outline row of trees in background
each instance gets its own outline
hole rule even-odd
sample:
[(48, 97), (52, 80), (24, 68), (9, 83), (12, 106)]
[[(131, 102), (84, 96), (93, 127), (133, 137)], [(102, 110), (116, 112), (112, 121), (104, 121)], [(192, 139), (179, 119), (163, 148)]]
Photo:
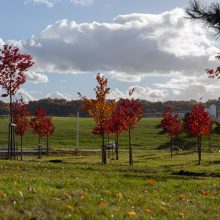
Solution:
[[(30, 110), (31, 115), (34, 114), (35, 110), (43, 105), (49, 116), (50, 115), (57, 116), (71, 116), (78, 111), (81, 117), (87, 117), (89, 116), (88, 112), (84, 111), (85, 110), (80, 109), (81, 101), (79, 100), (73, 100), (69, 101), (64, 99), (57, 99), (45, 98), (47, 99), (42, 99), (34, 101), (30, 101), (28, 102)], [(152, 102), (144, 100), (136, 100), (141, 103), (143, 112), (144, 112), (144, 117), (161, 117), (164, 110), (167, 106), (170, 106), (176, 112), (190, 112), (192, 108), (195, 104), (198, 104), (198, 102), (194, 100), (186, 101), (180, 101)], [(2, 101), (0, 101), (0, 115), (8, 115), (9, 113), (9, 104)], [(208, 100), (207, 102), (203, 102), (205, 106), (209, 106), (212, 104), (219, 105), (220, 101), (220, 100)]]
[(54, 131), (54, 125), (51, 117), (47, 116), (46, 112), (43, 108), (39, 108), (35, 111), (35, 115), (32, 117), (30, 117), (29, 106), (28, 104), (24, 103), (23, 99), (22, 98), (18, 100), (13, 104), (13, 118), (15, 126), (15, 134), (19, 136), (20, 136), (21, 159), (22, 161), (23, 147), (23, 138), (27, 131), (31, 128), (33, 134), (38, 136), (38, 144), (40, 144), (40, 141), (42, 137), (46, 137), (47, 138), (46, 151), (47, 155), (49, 155), (49, 137)]
[(175, 138), (183, 132), (184, 128), (187, 130), (190, 136), (197, 137), (198, 160), (198, 164), (200, 164), (201, 160), (202, 146), (201, 142), (204, 135), (208, 135), (211, 133), (212, 127), (212, 120), (208, 113), (206, 112), (203, 104), (200, 103), (195, 105), (192, 109), (191, 113), (186, 114), (185, 117), (184, 121), (183, 121), (179, 118), (178, 114), (173, 114), (172, 109), (170, 108), (165, 109), (164, 113), (163, 114), (163, 118), (161, 121), (161, 125), (164, 129), (169, 135), (171, 139), (170, 144), (171, 154), (171, 158), (173, 154), (173, 139)]
[[(83, 96), (79, 93), (80, 99), (81, 97), (82, 103), (81, 108), (89, 113), (94, 120), (96, 124), (96, 126), (93, 131), (94, 134), (101, 136), (102, 140), (102, 164), (107, 164), (106, 157), (106, 153), (105, 134), (114, 134), (116, 142), (116, 159), (118, 159), (118, 142), (119, 136), (122, 131), (128, 131), (128, 135), (129, 139), (128, 141), (129, 149), (129, 165), (132, 166), (133, 164), (132, 148), (131, 139), (131, 131), (135, 126), (140, 119), (142, 118), (143, 114), (141, 103), (131, 98), (129, 99), (121, 99), (117, 102), (114, 100), (107, 100), (106, 96), (110, 93), (110, 89), (107, 85), (108, 81), (104, 76), (97, 74), (96, 78), (98, 84), (95, 89), (96, 99), (87, 98)], [(129, 93), (130, 97), (134, 91), (134, 90)]]

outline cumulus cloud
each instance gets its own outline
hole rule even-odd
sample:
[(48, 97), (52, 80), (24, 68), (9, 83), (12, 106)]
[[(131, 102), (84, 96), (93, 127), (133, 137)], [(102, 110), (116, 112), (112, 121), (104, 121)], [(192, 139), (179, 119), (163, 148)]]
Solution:
[(58, 99), (62, 99), (71, 100), (71, 99), (68, 94), (64, 94), (58, 91), (54, 91), (56, 92), (51, 93), (46, 96), (47, 98)]
[(121, 15), (115, 18), (112, 23), (97, 23), (99, 22), (77, 24), (75, 21), (62, 20), (50, 25), (38, 35), (34, 36), (31, 40), (22, 42), (23, 49), (33, 55), (36, 60), (38, 71), (42, 71), (66, 73), (96, 72), (100, 71), (105, 73), (109, 72), (112, 76), (120, 80), (137, 82), (142, 80), (144, 76), (151, 74), (168, 74), (175, 73), (187, 75), (197, 74), (215, 63), (209, 58), (219, 52), (213, 41), (208, 37), (206, 32), (200, 25), (189, 22), (184, 16), (184, 10), (178, 8), (174, 10), (155, 15), (151, 14), (137, 14)]
[(126, 91), (122, 91), (117, 88), (112, 91), (109, 95), (109, 98), (114, 99), (124, 98), (128, 98), (129, 90), (135, 88), (132, 98), (145, 100), (152, 101), (157, 101), (180, 100), (188, 100), (193, 99), (198, 101), (200, 100), (205, 101), (209, 99), (218, 99), (220, 92), (220, 81), (217, 79), (209, 80), (205, 74), (200, 76), (180, 76), (169, 80), (165, 83), (161, 84), (155, 84), (151, 86), (144, 87), (140, 86), (132, 86)]
[(31, 71), (26, 73), (26, 77), (27, 81), (34, 83), (47, 83), (48, 81), (48, 77), (46, 75), (39, 73), (38, 73), (34, 71)]

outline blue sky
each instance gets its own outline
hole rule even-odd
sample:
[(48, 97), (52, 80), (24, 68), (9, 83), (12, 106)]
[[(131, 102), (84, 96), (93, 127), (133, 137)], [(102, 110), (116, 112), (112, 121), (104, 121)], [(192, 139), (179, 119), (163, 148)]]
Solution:
[(193, 24), (185, 19), (184, 9), (189, 1), (182, 0), (154, 0), (150, 1), (146, 0), (52, 0), (2, 0), (2, 7), (0, 23), (0, 45), (11, 43), (18, 47), (23, 51), (32, 55), (35, 60), (36, 64), (27, 75), (27, 81), (21, 90), (21, 94), (30, 100), (48, 97), (56, 98), (78, 99), (77, 91), (89, 97), (93, 97), (93, 89), (96, 85), (95, 76), (99, 71), (108, 77), (111, 90), (110, 98), (126, 97), (130, 88), (135, 87), (136, 91), (133, 97), (153, 101), (180, 100), (217, 98), (220, 91), (219, 81), (207, 79), (204, 69), (215, 66), (216, 62), (213, 58), (219, 50), (218, 41), (206, 30), (198, 24)]

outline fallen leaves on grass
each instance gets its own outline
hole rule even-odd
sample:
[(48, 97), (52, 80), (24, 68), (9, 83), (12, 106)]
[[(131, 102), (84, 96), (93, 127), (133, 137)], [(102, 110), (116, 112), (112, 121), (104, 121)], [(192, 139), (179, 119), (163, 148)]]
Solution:
[(178, 198), (178, 200), (182, 202), (185, 198), (185, 195), (184, 194), (180, 194)]
[(123, 198), (123, 194), (120, 192), (119, 191), (116, 195), (116, 197), (117, 197), (119, 201)]
[(103, 207), (107, 206), (107, 202), (103, 201), (98, 201), (98, 205), (101, 207)]
[(137, 215), (135, 211), (129, 211), (128, 214), (129, 217), (133, 217)]
[(207, 191), (203, 191), (201, 194), (205, 196), (207, 196), (211, 194)]
[(147, 184), (152, 186), (156, 184), (156, 180), (154, 179), (149, 179), (148, 181), (147, 179)]
[(0, 191), (0, 198), (5, 198), (6, 196), (6, 194), (4, 192)]
[(148, 208), (145, 208), (144, 211), (149, 214), (152, 213), (152, 209)]
[(73, 210), (75, 208), (71, 205), (69, 204), (64, 207), (69, 210)]

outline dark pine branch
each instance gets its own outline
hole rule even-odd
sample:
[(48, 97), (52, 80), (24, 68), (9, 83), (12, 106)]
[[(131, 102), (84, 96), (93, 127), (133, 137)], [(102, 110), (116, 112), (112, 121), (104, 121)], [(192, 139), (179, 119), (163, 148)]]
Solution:
[(186, 8), (186, 12), (188, 16), (189, 19), (196, 21), (200, 21), (206, 26), (210, 28), (214, 28), (217, 33), (218, 37), (220, 34), (220, 4), (216, 2), (213, 2), (209, 5), (208, 6), (203, 3), (200, 2), (202, 1), (196, 0), (191, 0), (188, 7)]

